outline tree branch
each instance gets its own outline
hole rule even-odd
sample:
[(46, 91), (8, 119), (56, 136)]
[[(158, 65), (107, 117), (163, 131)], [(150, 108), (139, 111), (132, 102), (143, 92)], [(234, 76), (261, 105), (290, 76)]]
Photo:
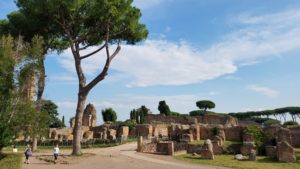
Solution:
[[(104, 45), (103, 45), (98, 49), (93, 52), (90, 53), (81, 57), (80, 58), (80, 59), (84, 59), (93, 55), (97, 53), (103, 49), (106, 45), (105, 43)], [(79, 50), (80, 50), (80, 49), (79, 48)]]

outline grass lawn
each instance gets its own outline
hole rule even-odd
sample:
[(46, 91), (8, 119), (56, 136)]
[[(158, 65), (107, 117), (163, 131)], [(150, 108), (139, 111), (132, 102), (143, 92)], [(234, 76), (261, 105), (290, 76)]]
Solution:
[[(227, 141), (227, 139), (224, 143), (225, 148), (228, 147), (233, 144), (242, 144), (242, 142), (231, 141)], [(198, 141), (194, 141), (190, 143), (192, 144), (199, 144), (203, 145), (205, 141), (206, 140), (200, 140)]]
[(20, 154), (0, 154), (0, 168), (3, 169), (21, 169), (22, 158), (22, 154), (18, 153)]
[(257, 161), (241, 161), (235, 160), (233, 155), (216, 155), (214, 160), (207, 160), (201, 159), (198, 157), (193, 156), (189, 154), (188, 155), (184, 155), (176, 156), (175, 158), (179, 160), (182, 160), (188, 162), (199, 164), (212, 165), (217, 166), (221, 166), (239, 169), (300, 169), (300, 149), (296, 149), (297, 158), (297, 162), (295, 163), (281, 163), (277, 162), (273, 159), (267, 157), (263, 157), (261, 156), (257, 157)]

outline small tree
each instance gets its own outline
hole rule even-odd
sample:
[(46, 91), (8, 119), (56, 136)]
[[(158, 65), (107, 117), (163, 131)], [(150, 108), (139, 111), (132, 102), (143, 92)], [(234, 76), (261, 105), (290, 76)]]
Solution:
[(112, 122), (116, 122), (117, 118), (117, 114), (112, 108), (108, 108), (103, 110), (102, 109), (102, 113), (103, 121), (106, 122), (110, 121)]
[(171, 112), (169, 107), (164, 100), (162, 101), (160, 101), (158, 107), (159, 112), (160, 110), (160, 114), (165, 114), (167, 116), (171, 115)]
[(286, 123), (285, 121), (283, 125), (287, 126), (288, 125), (299, 125), (299, 123), (295, 121), (286, 121)]
[[(59, 113), (58, 113), (57, 109), (58, 107), (55, 103), (50, 100), (43, 100), (42, 102), (42, 106), (41, 111), (49, 113), (48, 114), (50, 119), (49, 120), (48, 126), (51, 128), (56, 128), (65, 127), (65, 125), (63, 121), (58, 118)], [(63, 118), (64, 120), (64, 117)]]
[(65, 117), (63, 115), (62, 120), (63, 125), (65, 125)]
[(197, 107), (199, 107), (199, 109), (204, 109), (204, 112), (208, 111), (207, 110), (207, 109), (211, 109), (215, 108), (215, 103), (209, 100), (200, 100), (202, 101), (197, 101), (196, 104)]

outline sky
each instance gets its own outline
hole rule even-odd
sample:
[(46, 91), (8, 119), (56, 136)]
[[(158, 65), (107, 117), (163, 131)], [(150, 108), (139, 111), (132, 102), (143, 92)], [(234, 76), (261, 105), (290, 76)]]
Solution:
[[(209, 99), (215, 102), (216, 107), (213, 111), (224, 113), (270, 109), (288, 106), (299, 106), (300, 94), (300, 73), (299, 69), (300, 57), (300, 0), (270, 0), (266, 1), (254, 0), (135, 0), (133, 5), (141, 9), (142, 15), (141, 22), (147, 25), (149, 32), (148, 39), (134, 46), (124, 44), (120, 53), (113, 61), (108, 76), (93, 89), (89, 95), (87, 103), (95, 104), (97, 111), (97, 123), (102, 124), (101, 110), (111, 106), (118, 114), (118, 120), (128, 119), (130, 110), (145, 105), (154, 113), (158, 113), (158, 101), (165, 100), (172, 111), (186, 113), (197, 109), (195, 102), (199, 100)], [(53, 100), (59, 107), (59, 114), (67, 119), (75, 115), (77, 101), (78, 83), (75, 71), (73, 58), (69, 49), (60, 54), (49, 53), (46, 60), (46, 71), (47, 77), (44, 98)], [(84, 60), (83, 69), (89, 81), (98, 74), (104, 62), (104, 52)], [(0, 19), (4, 19), (9, 12), (17, 9), (13, 0), (0, 0)], [(115, 50), (113, 45), (111, 51)], [(93, 51), (93, 48), (86, 51)]]

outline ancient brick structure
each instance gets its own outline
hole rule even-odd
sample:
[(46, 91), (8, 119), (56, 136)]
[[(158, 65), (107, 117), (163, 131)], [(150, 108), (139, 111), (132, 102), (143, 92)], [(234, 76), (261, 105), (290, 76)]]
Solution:
[(136, 136), (142, 136), (147, 138), (151, 138), (153, 134), (153, 129), (152, 125), (146, 124), (140, 124), (136, 125)]
[(227, 127), (237, 126), (238, 124), (238, 123), (237, 119), (233, 117), (228, 115), (206, 114), (202, 116), (194, 116), (197, 118), (198, 122), (204, 124), (208, 124), (223, 125)]
[(292, 142), (291, 135), (291, 131), (289, 129), (285, 128), (280, 128), (277, 135), (277, 143), (285, 141), (289, 143), (290, 145)]
[(82, 121), (82, 125), (85, 126), (95, 127), (96, 125), (96, 110), (93, 104), (88, 104), (85, 109), (83, 115)]
[(159, 125), (153, 125), (153, 136), (156, 137), (168, 137), (169, 133), (168, 135), (168, 126), (166, 125), (161, 125), (157, 124)]
[(211, 141), (212, 140), (207, 139), (204, 144), (201, 150), (201, 158), (205, 159), (209, 159), (213, 160), (214, 158), (213, 145)]
[(277, 155), (278, 161), (283, 162), (296, 162), (296, 158), (295, 153), (293, 147), (286, 141), (282, 141), (284, 142), (280, 142), (277, 146)]
[(226, 140), (233, 141), (242, 141), (242, 134), (245, 127), (237, 126), (234, 127), (224, 128), (225, 136), (226, 136)]
[(163, 114), (148, 114), (145, 118), (145, 123), (147, 124), (156, 123), (169, 124), (173, 123), (186, 124), (195, 124), (197, 123), (197, 119), (195, 117), (185, 116), (166, 116)]
[(277, 150), (276, 146), (265, 146), (266, 157), (267, 156), (272, 158), (276, 158), (277, 156)]
[(291, 126), (293, 127), (289, 127), (289, 128), (291, 132), (291, 138), (292, 146), (295, 147), (300, 148), (300, 126)]

